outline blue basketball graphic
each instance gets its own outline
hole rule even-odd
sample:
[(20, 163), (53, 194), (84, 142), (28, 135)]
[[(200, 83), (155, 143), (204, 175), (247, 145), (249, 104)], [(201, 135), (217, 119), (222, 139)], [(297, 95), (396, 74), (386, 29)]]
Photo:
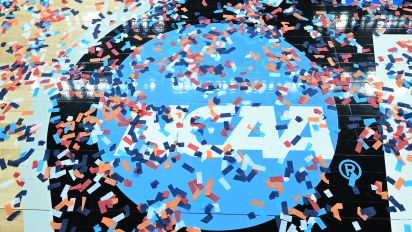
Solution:
[[(166, 33), (160, 38), (154, 38), (143, 45), (139, 52), (129, 56), (111, 78), (111, 93), (120, 99), (128, 99), (129, 104), (136, 104), (140, 110), (132, 112), (125, 106), (120, 113), (123, 119), (114, 119), (99, 110), (97, 116), (102, 119), (101, 129), (111, 131), (98, 140), (99, 150), (104, 149), (103, 162), (113, 162), (115, 176), (122, 182), (117, 185), (130, 199), (146, 210), (148, 218), (154, 222), (159, 212), (179, 200), (172, 208), (181, 212), (181, 219), (185, 224), (208, 230), (228, 230), (250, 227), (273, 219), (274, 215), (285, 214), (306, 196), (311, 195), (333, 157), (337, 141), (338, 123), (336, 108), (330, 93), (321, 91), (316, 84), (311, 83), (311, 78), (326, 71), (312, 63), (309, 59), (282, 38), (273, 38), (268, 34), (254, 33), (255, 29), (244, 26), (212, 23), (208, 25), (192, 26)], [(122, 162), (128, 163), (134, 170), (125, 171)]]

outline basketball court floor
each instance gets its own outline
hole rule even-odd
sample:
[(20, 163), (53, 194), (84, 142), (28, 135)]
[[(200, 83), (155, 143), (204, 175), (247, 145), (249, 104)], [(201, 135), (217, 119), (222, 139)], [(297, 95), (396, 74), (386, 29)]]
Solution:
[(407, 1), (369, 1), (283, 0), (243, 1), (234, 0), (124, 1), (56, 1), (0, 1), (0, 231), (287, 231), (412, 231), (412, 139), (412, 69), (412, 4)]

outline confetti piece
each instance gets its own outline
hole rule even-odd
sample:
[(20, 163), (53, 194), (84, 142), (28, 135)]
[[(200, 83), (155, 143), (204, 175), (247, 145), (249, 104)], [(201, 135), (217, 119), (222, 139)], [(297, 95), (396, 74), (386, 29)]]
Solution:
[(360, 231), (361, 229), (361, 228), (358, 222), (357, 221), (353, 221), (352, 224), (355, 230), (356, 231)]

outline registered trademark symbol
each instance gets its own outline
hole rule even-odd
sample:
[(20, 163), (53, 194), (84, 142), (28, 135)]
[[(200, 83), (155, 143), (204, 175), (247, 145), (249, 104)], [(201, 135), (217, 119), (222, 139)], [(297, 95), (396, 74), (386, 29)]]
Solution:
[(362, 170), (359, 164), (353, 160), (347, 159), (342, 161), (341, 162), (339, 165), (339, 170), (341, 175), (345, 178), (349, 180), (349, 186), (354, 187), (355, 185), (356, 180), (360, 178), (362, 174)]

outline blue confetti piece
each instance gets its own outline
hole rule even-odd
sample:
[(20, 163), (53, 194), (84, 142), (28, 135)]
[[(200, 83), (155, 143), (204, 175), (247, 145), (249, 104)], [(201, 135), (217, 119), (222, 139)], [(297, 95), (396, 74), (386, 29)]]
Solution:
[(401, 211), (405, 211), (405, 210), (404, 206), (397, 201), (393, 196), (390, 196), (388, 199), (393, 205)]
[(321, 208), (321, 209), (316, 212), (318, 212), (318, 216), (321, 216), (326, 214), (327, 213), (325, 208)]
[(359, 195), (360, 193), (360, 191), (358, 187), (354, 186), (353, 185), (352, 190), (355, 195)]
[(349, 181), (349, 186), (354, 187), (357, 179), (358, 179), (358, 176), (352, 173), (350, 176)]
[(361, 214), (369, 216), (368, 217), (368, 219), (369, 219), (376, 215), (377, 214), (375, 209), (373, 208), (375, 207), (370, 207), (362, 209), (361, 210)]
[(58, 134), (54, 134), (53, 137), (53, 138), (56, 143), (56, 144), (60, 144), (61, 142), (60, 138)]
[(411, 225), (407, 224), (404, 224), (404, 232), (412, 232)]
[(402, 160), (397, 160), (396, 166), (395, 169), (397, 172), (401, 172), (402, 170), (403, 164)]
[(376, 122), (376, 119), (374, 118), (370, 118), (362, 120), (364, 121), (365, 126), (370, 126), (371, 124)]
[(275, 128), (276, 126), (276, 130), (283, 130), (288, 129), (288, 125), (276, 125)]
[(99, 226), (98, 224), (93, 227), (93, 228), (95, 232), (100, 232), (101, 230), (100, 224)]
[(252, 219), (256, 218), (256, 214), (254, 212), (250, 212), (248, 215), (248, 218), (251, 219)]
[(313, 143), (308, 143), (305, 148), (304, 151), (310, 151), (313, 145), (311, 144)]
[(315, 220), (318, 225), (321, 229), (322, 230), (323, 230), (327, 227), (326, 226), (323, 221), (324, 220), (322, 220), (318, 217), (316, 217)]
[(15, 219), (13, 218), (15, 218), (19, 215), (21, 211), (15, 211), (7, 217), (7, 221), (11, 221)]
[(7, 166), (5, 161), (2, 157), (0, 160), (0, 166), (1, 170), (3, 170), (7, 168)]
[(207, 224), (208, 223), (213, 219), (213, 218), (212, 214), (208, 214), (202, 219), (201, 220), (202, 222)]
[(412, 186), (412, 180), (408, 180), (410, 181), (404, 181), (404, 185), (403, 183), (404, 187), (408, 187)]
[(196, 170), (195, 169), (186, 163), (185, 162), (182, 166), (184, 169), (191, 173), (192, 173)]
[(33, 90), (33, 95), (31, 96), (36, 97), (37, 97), (37, 96), (39, 92), (39, 88), (35, 88), (34, 92)]

